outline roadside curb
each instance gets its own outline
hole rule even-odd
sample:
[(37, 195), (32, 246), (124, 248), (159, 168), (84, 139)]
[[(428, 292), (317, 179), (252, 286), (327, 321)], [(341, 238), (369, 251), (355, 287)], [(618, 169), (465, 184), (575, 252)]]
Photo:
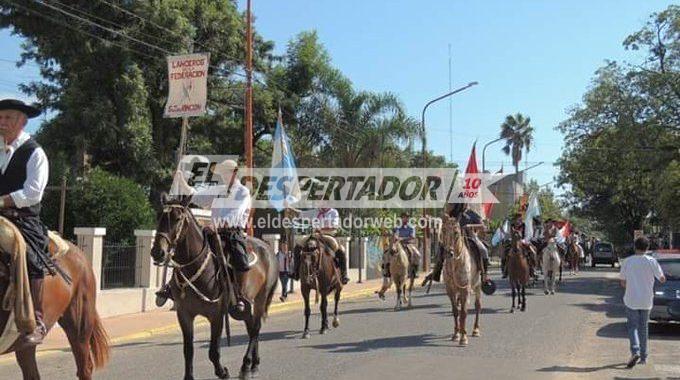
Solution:
[[(178, 333), (181, 331), (178, 322), (156, 328), (148, 329), (122, 336), (110, 339), (110, 345), (113, 349), (117, 345), (137, 340), (170, 334), (171, 333)], [(279, 303), (270, 306), (269, 312), (269, 316), (280, 314), (291, 311), (302, 309), (304, 305), (303, 300), (291, 301), (293, 302)], [(376, 288), (372, 287), (358, 290), (342, 295), (341, 300), (343, 301), (360, 299), (369, 297), (374, 294)], [(51, 356), (58, 353), (71, 352), (69, 345), (64, 347), (54, 348), (36, 352), (36, 358)], [(7, 354), (0, 358), (0, 365), (16, 361), (13, 354)], [(210, 323), (203, 317), (198, 317), (193, 327), (197, 328), (206, 326)], [(232, 326), (241, 322), (230, 318)]]

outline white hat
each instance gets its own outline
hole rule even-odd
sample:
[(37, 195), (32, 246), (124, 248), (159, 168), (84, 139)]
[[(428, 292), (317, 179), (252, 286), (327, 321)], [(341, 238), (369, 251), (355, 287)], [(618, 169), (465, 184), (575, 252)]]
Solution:
[(214, 173), (222, 177), (225, 182), (229, 180), (231, 175), (234, 171), (238, 170), (238, 165), (236, 161), (228, 159), (220, 163), (215, 166)]

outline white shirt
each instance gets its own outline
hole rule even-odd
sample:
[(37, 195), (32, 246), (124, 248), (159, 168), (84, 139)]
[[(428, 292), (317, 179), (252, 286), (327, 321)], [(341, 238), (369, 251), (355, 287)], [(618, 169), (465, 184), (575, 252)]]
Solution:
[(335, 208), (330, 208), (324, 211), (325, 210), (318, 209), (317, 214), (312, 222), (313, 228), (328, 229), (336, 229), (340, 227), (340, 218), (339, 213)]
[[(49, 177), (49, 164), (46, 154), (42, 148), (37, 148), (29, 158), (26, 166), (27, 176), (23, 188), (9, 194), (18, 209), (32, 206), (41, 202)], [(30, 139), (30, 135), (23, 130), (11, 145), (0, 144), (0, 171), (4, 174), (7, 169), (11, 159), (18, 148)]]
[(251, 205), (251, 199), (249, 190), (240, 182), (238, 178), (235, 178), (230, 190), (224, 184), (205, 187), (200, 189), (192, 188), (192, 202), (202, 207), (211, 209), (211, 216), (213, 223), (216, 227), (239, 227), (245, 229), (248, 221)]
[(647, 255), (640, 255), (636, 254), (625, 259), (621, 265), (620, 278), (626, 281), (625, 294), (623, 299), (624, 303), (628, 308), (638, 310), (651, 310), (653, 305), (653, 288), (655, 278), (660, 279), (663, 274), (662, 270), (656, 259)]

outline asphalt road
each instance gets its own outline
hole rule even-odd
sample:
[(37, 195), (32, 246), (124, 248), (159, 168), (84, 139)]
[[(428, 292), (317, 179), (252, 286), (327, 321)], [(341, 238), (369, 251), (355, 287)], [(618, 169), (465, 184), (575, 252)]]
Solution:
[[(262, 361), (259, 379), (360, 379), (371, 378), (464, 379), (633, 378), (680, 378), (680, 328), (676, 326), (652, 327), (650, 364), (630, 370), (621, 368), (628, 355), (620, 289), (617, 284), (615, 270), (603, 268), (567, 278), (555, 296), (544, 296), (541, 289), (529, 289), (527, 312), (509, 313), (510, 300), (506, 282), (499, 280), (499, 289), (495, 295), (483, 298), (482, 332), (480, 338), (471, 338), (468, 347), (460, 347), (450, 340), (453, 322), (448, 301), (441, 286), (433, 287), (433, 293), (427, 296), (419, 289), (414, 299), (414, 309), (393, 312), (393, 292), (385, 303), (373, 298), (349, 301), (342, 305), (341, 326), (326, 335), (318, 335), (319, 315), (313, 315), (311, 340), (300, 340), (303, 320), (301, 310), (271, 316), (264, 327), (260, 347)], [(183, 375), (182, 340), (177, 333), (115, 345), (110, 366), (96, 374), (97, 379), (181, 379)], [(75, 377), (75, 365), (67, 352), (40, 358), (39, 365), (44, 379), (67, 379)], [(208, 332), (202, 327), (197, 333), (194, 376), (198, 379), (213, 379), (213, 373), (207, 352)], [(222, 346), (223, 363), (236, 377), (247, 344), (243, 328), (238, 326), (232, 347)], [(19, 369), (10, 363), (0, 365), (0, 379), (19, 379)]]

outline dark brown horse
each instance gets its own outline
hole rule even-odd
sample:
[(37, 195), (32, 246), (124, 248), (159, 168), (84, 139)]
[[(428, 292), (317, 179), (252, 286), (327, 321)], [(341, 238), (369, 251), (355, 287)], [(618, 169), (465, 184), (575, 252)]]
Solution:
[[(181, 201), (170, 201), (163, 199), (163, 211), (158, 224), (156, 236), (151, 254), (157, 264), (169, 259), (174, 269), (170, 285), (171, 292), (175, 301), (177, 316), (183, 335), (185, 366), (185, 380), (193, 380), (193, 360), (194, 320), (199, 314), (209, 320), (211, 329), (209, 358), (214, 367), (215, 375), (220, 378), (229, 378), (228, 369), (220, 364), (220, 339), (224, 326), (229, 340), (229, 323), (228, 314), (230, 283), (225, 274), (222, 259), (211, 250), (206, 233), (196, 220), (188, 206), (190, 202), (190, 198), (185, 198)], [(260, 362), (259, 351), (259, 336), (262, 323), (266, 316), (274, 294), (278, 274), (276, 260), (269, 246), (257, 239), (249, 238), (248, 242), (253, 248), (257, 259), (245, 276), (246, 286), (242, 291), (248, 299), (253, 300), (252, 313), (245, 317), (237, 316), (245, 322), (249, 338), (249, 342), (241, 368), (241, 376), (254, 375), (258, 372)]]
[[(93, 370), (104, 367), (109, 359), (109, 345), (108, 338), (96, 309), (96, 285), (92, 267), (80, 249), (75, 245), (68, 243), (68, 250), (53, 260), (71, 280), (70, 285), (59, 275), (46, 277), (44, 283), (43, 310), (45, 323), (49, 331), (58, 321), (67, 336), (76, 362), (78, 379), (91, 380)], [(5, 353), (14, 351), (24, 379), (38, 380), (40, 377), (36, 361), (36, 346), (24, 347), (15, 342)], [(1, 252), (0, 257), (0, 295), (4, 295), (9, 285), (9, 252)], [(24, 242), (17, 240), (18, 230), (4, 219), (0, 225), (0, 240), (4, 242), (12, 241), (15, 249)], [(0, 310), (0, 334), (4, 331), (9, 317), (10, 311)], [(0, 246), (7, 247), (3, 242)]]
[(310, 337), (309, 328), (309, 318), (311, 313), (310, 302), (310, 296), (311, 290), (316, 290), (316, 303), (318, 303), (318, 298), (321, 297), (320, 311), (322, 316), (322, 320), (320, 334), (325, 334), (329, 328), (328, 323), (327, 309), (328, 303), (328, 295), (333, 292), (334, 294), (334, 312), (333, 327), (337, 328), (339, 325), (338, 308), (342, 289), (342, 285), (339, 272), (335, 264), (334, 257), (332, 250), (324, 241), (324, 237), (320, 237), (313, 235), (304, 242), (303, 240), (300, 255), (300, 282), (301, 290), (304, 301), (304, 308), (305, 324), (302, 338), (306, 339)]
[(567, 240), (567, 261), (569, 262), (570, 270), (570, 275), (576, 275), (579, 271), (580, 262), (581, 258), (582, 248), (578, 243), (576, 239), (570, 236)]
[(525, 290), (530, 278), (529, 264), (524, 251), (525, 248), (521, 242), (521, 238), (518, 232), (513, 232), (511, 247), (507, 257), (507, 267), (512, 295), (512, 306), (510, 312), (514, 312), (515, 306), (515, 300), (516, 294), (518, 299), (517, 308), (522, 311), (526, 311), (526, 292)]

